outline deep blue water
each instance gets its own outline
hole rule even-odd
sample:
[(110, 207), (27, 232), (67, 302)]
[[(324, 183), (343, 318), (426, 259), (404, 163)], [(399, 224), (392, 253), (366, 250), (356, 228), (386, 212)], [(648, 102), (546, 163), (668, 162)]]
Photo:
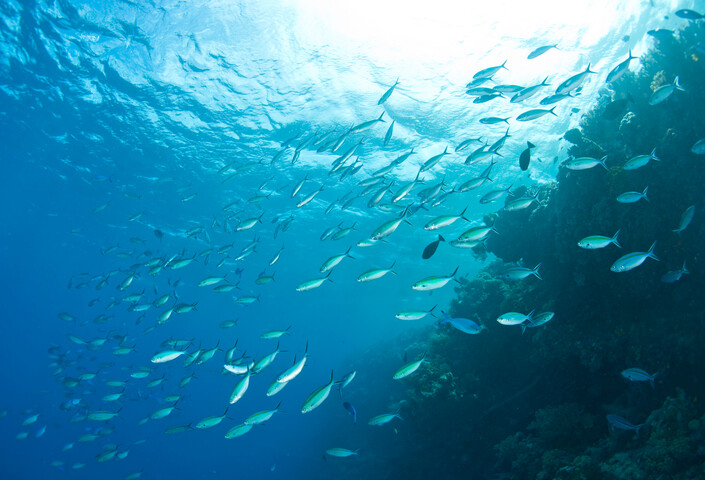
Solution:
[[(435, 318), (401, 322), (394, 315), (405, 310), (449, 309), (456, 282), (430, 293), (411, 290), (411, 284), (427, 276), (452, 274), (471, 279), (496, 257), (442, 244), (432, 259), (422, 260), (421, 251), (439, 234), (422, 228), (438, 215), (457, 215), (467, 206), (466, 218), (440, 231), (449, 241), (503, 206), (477, 202), (490, 189), (552, 186), (570, 145), (562, 138), (606, 93), (605, 75), (631, 51), (636, 56), (646, 54), (655, 42), (646, 30), (685, 27), (689, 22), (672, 14), (679, 8), (703, 9), (702, 2), (651, 5), (624, 1), (614, 10), (605, 2), (594, 7), (604, 24), (567, 15), (561, 24), (555, 3), (534, 19), (534, 30), (516, 25), (526, 12), (460, 11), (477, 30), (488, 29), (498, 36), (461, 37), (458, 19), (429, 17), (427, 47), (401, 51), (399, 39), (410, 42), (429, 14), (410, 6), (406, 29), (389, 20), (390, 47), (373, 27), (384, 26), (379, 18), (353, 29), (328, 6), (307, 2), (65, 2), (4, 2), (0, 7), (0, 130), (2, 137), (2, 226), (0, 291), (4, 292), (0, 413), (0, 444), (3, 478), (121, 478), (143, 470), (142, 478), (353, 478), (393, 478), (378, 465), (396, 461), (403, 473), (407, 442), (438, 448), (448, 437), (423, 436), (405, 411), (410, 392), (420, 386), (391, 378), (400, 365), (421, 357), (435, 338)], [(480, 142), (461, 153), (453, 151), (462, 140), (480, 136), (490, 144), (504, 135), (507, 125), (481, 125), (477, 120), (486, 116), (510, 117), (510, 132), (489, 184), (413, 214), (383, 243), (359, 247), (379, 225), (399, 215), (366, 206), (371, 195), (359, 198), (343, 212), (339, 205), (363, 191), (359, 183), (413, 146), (416, 154), (385, 177), (391, 193), (414, 178), (421, 164), (447, 147), (449, 152), (400, 205), (419, 205), (418, 191), (445, 178), (447, 192), (486, 169), (489, 161), (463, 166), (464, 159)], [(554, 115), (524, 123), (514, 120), (519, 113), (539, 106), (543, 93), (518, 106), (502, 99), (475, 106), (464, 90), (475, 72), (506, 60), (509, 70), (496, 73), (496, 83), (538, 84), (548, 74), (553, 87), (590, 64), (595, 71), (575, 97), (559, 103)], [(249, 389), (218, 427), (166, 435), (165, 430), (222, 414), (239, 377), (222, 373), (225, 351), (237, 342), (238, 354), (256, 360), (275, 350), (277, 341), (260, 339), (262, 332), (289, 327), (274, 364), (252, 378)], [(184, 367), (183, 357), (160, 366), (149, 362), (168, 339), (189, 339), (188, 352), (221, 347), (210, 362)], [(318, 153), (312, 142), (293, 163), (294, 150), (312, 135), (334, 139), (353, 126), (383, 113), (387, 122), (348, 136), (339, 151)], [(320, 407), (306, 415), (299, 412), (306, 397), (329, 380), (331, 369), (336, 380), (352, 370), (358, 374), (340, 396), (335, 388)], [(301, 374), (276, 396), (265, 397), (266, 389), (309, 345), (309, 359)], [(225, 440), (224, 433), (256, 411), (275, 408), (281, 400), (281, 412), (240, 438)], [(357, 153), (362, 169), (345, 180), (328, 174), (332, 161), (364, 138)], [(319, 277), (322, 262), (349, 249), (354, 259), (344, 258), (319, 289), (297, 293), (299, 283)], [(194, 257), (196, 261), (181, 269), (149, 274), (149, 260)], [(141, 305), (170, 293), (167, 304), (140, 313), (128, 310), (124, 297), (142, 292)], [(197, 284), (206, 276), (224, 276), (241, 289), (225, 294)], [(157, 324), (158, 316), (176, 303), (197, 303), (196, 310)], [(169, 404), (164, 396), (183, 395), (167, 419), (139, 421)], [(367, 426), (370, 417), (399, 410), (404, 420), (380, 427)], [(356, 229), (342, 240), (319, 240), (324, 230), (339, 224)], [(517, 160), (529, 140), (537, 145), (529, 172), (520, 171)], [(393, 272), (366, 284), (354, 280), (369, 269), (393, 265)], [(105, 385), (110, 379), (128, 382), (119, 402), (104, 402), (102, 396), (123, 390)], [(107, 422), (82, 419), (87, 413), (120, 409), (118, 417)], [(324, 458), (332, 446), (361, 451), (355, 458)], [(560, 48), (528, 62), (526, 55), (536, 47), (558, 43)], [(96, 456), (111, 450), (130, 453), (124, 458), (98, 462)], [(261, 221), (247, 231), (234, 231), (240, 221), (261, 216)], [(253, 305), (237, 305), (232, 294), (259, 296)], [(399, 85), (382, 107), (376, 102), (398, 77)], [(359, 412), (356, 426), (341, 403), (349, 400)], [(70, 341), (69, 336), (106, 342), (95, 347)], [(322, 190), (308, 206), (295, 205), (322, 185)], [(267, 286), (254, 283), (262, 271), (275, 277)], [(143, 366), (151, 369), (146, 380), (129, 377)], [(281, 160), (271, 161), (286, 140), (293, 139)], [(254, 241), (255, 252), (240, 261), (234, 259)], [(70, 387), (65, 382), (86, 373), (97, 374)], [(233, 244), (222, 267), (218, 248)], [(382, 143), (391, 121), (396, 121), (390, 143)], [(118, 286), (132, 274), (138, 275), (124, 292)], [(305, 176), (307, 180), (295, 199), (290, 192)], [(120, 346), (135, 347), (125, 356), (112, 354)], [(93, 442), (77, 442), (86, 433), (99, 434)], [(193, 373), (195, 378), (181, 389), (178, 381)], [(25, 427), (21, 423), (36, 413), (39, 420)], [(271, 267), (268, 262), (283, 247), (280, 260)], [(226, 320), (238, 320), (232, 329), (218, 326)], [(146, 383), (164, 376), (162, 384), (149, 388)], [(642, 68), (634, 59), (631, 73)], [(76, 320), (61, 320), (64, 311)]]

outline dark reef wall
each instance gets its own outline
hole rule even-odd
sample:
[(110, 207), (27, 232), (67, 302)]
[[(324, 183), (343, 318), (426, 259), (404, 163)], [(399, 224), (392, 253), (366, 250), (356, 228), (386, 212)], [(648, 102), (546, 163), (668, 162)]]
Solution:
[[(408, 381), (411, 399), (404, 407), (407, 430), (413, 431), (404, 459), (406, 478), (427, 478), (422, 466), (434, 465), (433, 478), (594, 479), (672, 479), (705, 478), (705, 270), (702, 253), (705, 246), (705, 157), (691, 152), (692, 145), (705, 136), (705, 25), (694, 22), (671, 39), (655, 40), (654, 48), (642, 58), (638, 73), (630, 72), (605, 89), (595, 109), (584, 116), (579, 128), (566, 133), (572, 157), (608, 155), (609, 172), (599, 166), (582, 172), (560, 167), (557, 184), (541, 192), (542, 204), (525, 211), (498, 213), (495, 228), (502, 234), (491, 236), (486, 248), (500, 259), (475, 278), (461, 283), (450, 311), (454, 316), (478, 319), (488, 330), (478, 335), (466, 335), (443, 324), (431, 334), (427, 350), (429, 363)], [(555, 318), (546, 325), (525, 331), (496, 323), (497, 316), (508, 311), (527, 312), (555, 311)], [(624, 274), (610, 271), (612, 263), (627, 252), (646, 251), (655, 240), (659, 262), (649, 259), (641, 266)], [(543, 278), (506, 282), (498, 274), (510, 263), (532, 267), (541, 261)], [(620, 228), (621, 250), (612, 245), (600, 250), (581, 250), (576, 242), (589, 235), (612, 235)], [(646, 423), (637, 439), (630, 431), (609, 431), (605, 414), (620, 414), (635, 424)], [(677, 75), (686, 92), (676, 91), (665, 102), (650, 106), (648, 101), (655, 88), (673, 81)], [(648, 382), (628, 382), (619, 372), (632, 366), (658, 373), (653, 390)], [(627, 159), (653, 151), (662, 160), (628, 172), (622, 168)], [(625, 191), (641, 191), (648, 185), (650, 202), (619, 204), (615, 198)], [(633, 99), (613, 121), (604, 117), (606, 105), (629, 94)], [(691, 273), (671, 285), (660, 281), (663, 273), (680, 268), (685, 260)], [(695, 204), (695, 219), (682, 234), (673, 233), (685, 208)]]

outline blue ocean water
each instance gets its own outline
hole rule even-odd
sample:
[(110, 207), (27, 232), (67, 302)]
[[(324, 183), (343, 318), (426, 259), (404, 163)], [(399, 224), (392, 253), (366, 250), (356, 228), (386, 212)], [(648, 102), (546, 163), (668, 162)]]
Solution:
[[(441, 233), (448, 241), (493, 217), (505, 202), (479, 203), (489, 190), (561, 192), (574, 180), (561, 165), (573, 155), (568, 132), (578, 127), (588, 134), (597, 110), (626, 94), (604, 79), (630, 53), (635, 56), (625, 77), (642, 107), (649, 98), (642, 68), (667, 71), (659, 86), (673, 81), (671, 70), (690, 70), (683, 83), (691, 102), (701, 101), (696, 84), (702, 73), (702, 22), (673, 14), (682, 8), (704, 11), (702, 2), (591, 2), (585, 5), (493, 3), (489, 5), (436, 5), (274, 1), (252, 2), (63, 2), (3, 2), (0, 9), (0, 121), (3, 149), (2, 290), (5, 294), (0, 442), (4, 478), (263, 478), (539, 478), (486, 454), (511, 433), (526, 430), (534, 412), (506, 406), (524, 392), (536, 397), (525, 405), (551, 404), (538, 393), (549, 373), (507, 381), (513, 393), (484, 404), (479, 420), (472, 413), (481, 392), (445, 393), (453, 378), (475, 375), (463, 354), (498, 355), (490, 346), (507, 333), (494, 330), (446, 342), (450, 329), (438, 324), (443, 309), (464, 316), (463, 305), (493, 301), (490, 273), (497, 258), (531, 267), (544, 261), (547, 281), (562, 282), (554, 267), (567, 257), (536, 258), (531, 254), (549, 239), (532, 237), (547, 220), (527, 217), (499, 232), (513, 244), (464, 249), (442, 242), (429, 260), (420, 254)], [(478, 71), (507, 62), (485, 86), (551, 84), (537, 96), (518, 105), (503, 98), (476, 105), (466, 86)], [(243, 398), (229, 407), (230, 392), (242, 377), (224, 373), (225, 351), (237, 344), (237, 357), (255, 361), (276, 350), (277, 340), (260, 338), (265, 331), (282, 330), (281, 351), (271, 366), (254, 376)], [(529, 122), (515, 120), (570, 77), (588, 67), (595, 72), (551, 113)], [(683, 187), (683, 195), (655, 188), (655, 200), (672, 202), (639, 222), (656, 224), (667, 217), (673, 229), (687, 204), (702, 210), (696, 189)], [(462, 183), (481, 174), (491, 161), (464, 162), (472, 150), (500, 139), (508, 129), (510, 136), (494, 157), (491, 181), (475, 191), (457, 192)], [(690, 254), (691, 283), (697, 275), (697, 213), (690, 230), (660, 256), (674, 269)], [(300, 413), (306, 397), (331, 379), (356, 371), (354, 381), (310, 413)], [(219, 347), (211, 360), (186, 367), (183, 357), (161, 365), (149, 360), (178, 339), (189, 355)], [(692, 49), (675, 59), (649, 30), (687, 28)], [(224, 439), (225, 433), (257, 411), (273, 409), (281, 403), (281, 411), (240, 438)], [(275, 396), (264, 395), (279, 374), (302, 357), (308, 345), (307, 362), (300, 375)], [(299, 292), (296, 285), (322, 276), (321, 263), (350, 249), (351, 258), (344, 258), (319, 288)], [(448, 151), (406, 198), (392, 206), (392, 196), (416, 177), (425, 161)], [(426, 355), (423, 380), (392, 380), (400, 366)], [(366, 245), (374, 229), (402, 214), (408, 220), (382, 242)], [(414, 153), (361, 197), (372, 174), (413, 148)], [(423, 204), (418, 192), (443, 180), (448, 199), (439, 205)], [(410, 288), (428, 276), (448, 276), (459, 271), (447, 286), (428, 292)], [(166, 430), (224, 414), (228, 416), (216, 427), (166, 434)], [(344, 136), (338, 151), (318, 147), (383, 114), (384, 122)], [(458, 215), (467, 207), (463, 218), (435, 232), (422, 227), (440, 215)], [(199, 281), (219, 275), (240, 288), (222, 294)], [(403, 322), (396, 313), (434, 308), (435, 317)], [(398, 412), (402, 419), (380, 427), (366, 424), (376, 414)], [(359, 142), (360, 146), (338, 174), (329, 172), (334, 161)], [(345, 238), (320, 240), (324, 230), (337, 226), (354, 228)], [(626, 232), (622, 253), (647, 250), (633, 233)], [(523, 172), (517, 160), (530, 140), (535, 145), (529, 170)], [(160, 315), (179, 304), (196, 304), (195, 310), (159, 321)], [(173, 405), (166, 396), (182, 395), (167, 418), (148, 419), (156, 410)], [(496, 357), (512, 366), (531, 352), (519, 349)], [(391, 268), (392, 272), (369, 282), (355, 281), (363, 272)], [(489, 284), (485, 297), (471, 297), (473, 278)], [(639, 404), (646, 413), (661, 407), (666, 394)], [(347, 459), (325, 453), (335, 446), (358, 452)], [(120, 412), (113, 420), (90, 420), (91, 412)], [(647, 125), (642, 125), (644, 152), (654, 147)], [(367, 202), (383, 190), (386, 211)], [(558, 44), (533, 60), (526, 57), (534, 48)], [(477, 310), (475, 320), (496, 323), (487, 310)], [(342, 404), (348, 400), (359, 413), (357, 425)], [(487, 361), (498, 379), (512, 371)], [(694, 300), (673, 295), (685, 313)], [(583, 271), (564, 277), (584, 286)], [(483, 117), (509, 118), (508, 122), (481, 124)], [(481, 137), (465, 150), (455, 151), (463, 140)], [(102, 397), (125, 390), (118, 402), (104, 401)], [(398, 78), (398, 84), (383, 104), (377, 102)], [(275, 276), (268, 285), (254, 282), (263, 274)], [(603, 392), (601, 406), (620, 403)], [(175, 262), (194, 257), (193, 263), (176, 270)], [(253, 304), (237, 304), (236, 298), (256, 296)], [(606, 423), (600, 423), (601, 440), (610, 436)], [(250, 229), (236, 230), (253, 217), (258, 219)], [(472, 420), (472, 433), (455, 426)], [(608, 147), (622, 153), (623, 138)], [(179, 381), (193, 373), (193, 381), (180, 388)], [(147, 379), (130, 375), (148, 368)], [(320, 189), (310, 204), (297, 205)], [(624, 478), (603, 469), (604, 478)], [(151, 305), (168, 293), (165, 305)], [(124, 389), (104, 382), (125, 381)], [(623, 184), (608, 186), (616, 196)], [(390, 141), (384, 137), (394, 120)]]

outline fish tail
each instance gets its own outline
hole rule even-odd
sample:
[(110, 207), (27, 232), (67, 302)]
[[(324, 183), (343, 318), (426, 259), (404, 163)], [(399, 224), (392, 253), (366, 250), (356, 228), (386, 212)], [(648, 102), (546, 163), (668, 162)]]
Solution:
[(642, 194), (642, 195), (645, 200), (650, 202), (650, 201), (647, 195), (648, 189), (650, 187), (646, 186), (644, 190)]
[(608, 156), (606, 155), (600, 160), (599, 161), (600, 165), (604, 167), (607, 171), (609, 171), (609, 167), (606, 165), (606, 161)]
[(657, 242), (655, 240), (647, 252), (648, 256), (657, 261), (661, 260), (655, 255), (654, 250)]
[(618, 235), (620, 234), (621, 230), (622, 229), (618, 229), (618, 230), (614, 235), (611, 240), (611, 242), (619, 248), (622, 248), (621, 245), (618, 240)]
[(679, 77), (677, 76), (674, 81), (675, 88), (681, 91), (686, 91), (679, 83)]
[(537, 278), (541, 280), (543, 279), (539, 272), (539, 268), (540, 268), (542, 264), (540, 263), (532, 270), (532, 274), (536, 276)]

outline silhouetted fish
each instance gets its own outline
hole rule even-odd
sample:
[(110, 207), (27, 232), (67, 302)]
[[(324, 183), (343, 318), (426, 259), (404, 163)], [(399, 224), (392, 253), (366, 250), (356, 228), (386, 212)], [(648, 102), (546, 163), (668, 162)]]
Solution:
[(530, 161), (530, 150), (536, 146), (527, 140), (527, 147), (520, 155), (519, 161), (521, 170), (525, 171), (528, 169)]
[(422, 258), (424, 259), (428, 259), (432, 256), (433, 256), (436, 251), (438, 247), (440, 242), (445, 240), (440, 234), (438, 238), (438, 239), (426, 246), (422, 254)]
[(357, 416), (356, 409), (348, 402), (343, 402), (343, 405), (346, 410), (353, 416), (353, 420), (356, 425), (356, 420)]

